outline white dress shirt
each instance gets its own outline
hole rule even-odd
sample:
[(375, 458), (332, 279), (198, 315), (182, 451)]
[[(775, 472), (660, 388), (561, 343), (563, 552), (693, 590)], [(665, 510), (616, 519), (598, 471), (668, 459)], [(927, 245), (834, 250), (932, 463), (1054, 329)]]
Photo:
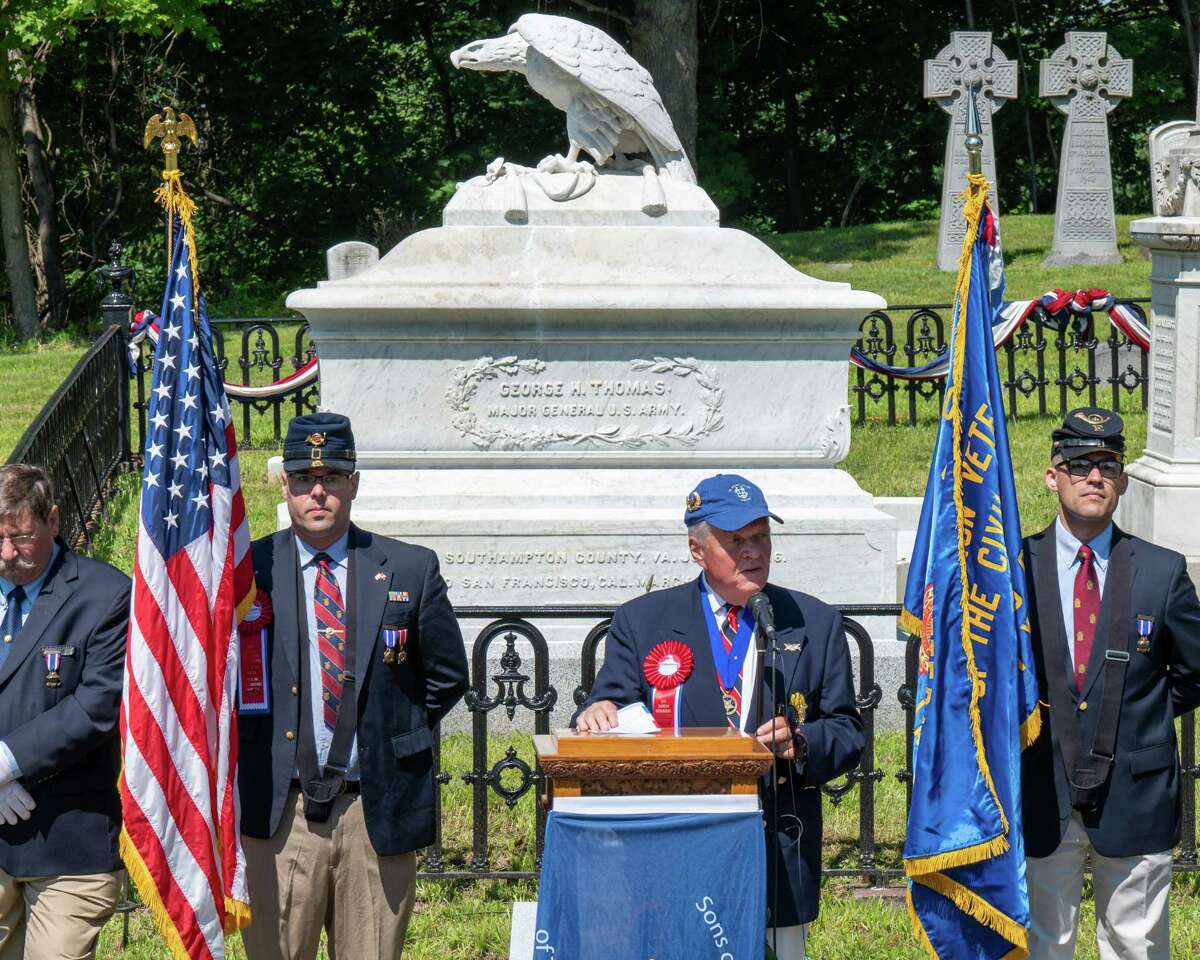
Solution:
[[(1056, 561), (1064, 632), (1066, 636), (1072, 665), (1075, 661), (1074, 598), (1074, 583), (1081, 561), (1077, 556), (1082, 542), (1065, 527), (1060, 518), (1056, 518), (1055, 524), (1056, 542)], [(1087, 543), (1094, 553), (1093, 561), (1098, 582), (1097, 587), (1102, 597), (1113, 538), (1113, 526), (1111, 522), (1103, 531)]]
[[(301, 566), (309, 643), (309, 698), (316, 743), (318, 764), (323, 767), (327, 759), (333, 735), (325, 724), (322, 691), (318, 628), (315, 611), (315, 588), (318, 565), (315, 559), (317, 553), (323, 552), (330, 557), (330, 568), (336, 580), (348, 616), (348, 532), (323, 551), (312, 548), (299, 538), (295, 538)], [(347, 764), (346, 780), (359, 780), (357, 739), (355, 735)], [(355, 704), (341, 704), (341, 709), (355, 709)]]

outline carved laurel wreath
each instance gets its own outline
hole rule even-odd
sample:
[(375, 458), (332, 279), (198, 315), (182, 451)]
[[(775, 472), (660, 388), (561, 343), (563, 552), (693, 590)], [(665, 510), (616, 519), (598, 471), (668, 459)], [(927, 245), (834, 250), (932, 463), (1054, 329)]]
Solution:
[(519, 373), (538, 374), (545, 370), (545, 362), (537, 359), (521, 360), (514, 356), (500, 358), (484, 357), (471, 364), (458, 364), (444, 395), (453, 412), (451, 425), (479, 448), (538, 450), (555, 443), (581, 444), (591, 442), (629, 449), (676, 444), (691, 446), (724, 426), (724, 418), (720, 411), (725, 398), (716, 369), (712, 367), (704, 368), (696, 358), (666, 357), (632, 360), (630, 364), (634, 371), (664, 374), (669, 373), (681, 379), (691, 377), (700, 389), (699, 397), (705, 411), (704, 420), (698, 428), (691, 421), (678, 425), (662, 423), (645, 429), (632, 424), (623, 428), (616, 425), (589, 432), (566, 431), (541, 427), (521, 430), (504, 427), (497, 428), (481, 422), (469, 406), (481, 383), (504, 376), (513, 377)]

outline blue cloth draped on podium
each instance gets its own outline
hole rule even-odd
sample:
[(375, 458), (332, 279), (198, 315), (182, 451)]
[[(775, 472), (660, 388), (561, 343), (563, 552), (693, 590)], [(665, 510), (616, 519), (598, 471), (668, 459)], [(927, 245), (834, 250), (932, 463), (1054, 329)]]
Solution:
[(706, 956), (758, 960), (764, 955), (766, 906), (765, 846), (761, 812), (709, 814), (590, 815), (551, 812), (548, 819), (538, 902), (534, 954), (537, 960), (659, 960)]

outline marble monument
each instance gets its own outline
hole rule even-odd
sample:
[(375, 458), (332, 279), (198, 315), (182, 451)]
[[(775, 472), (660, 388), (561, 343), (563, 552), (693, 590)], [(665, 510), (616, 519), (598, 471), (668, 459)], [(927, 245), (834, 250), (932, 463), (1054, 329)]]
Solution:
[[(878, 295), (804, 275), (747, 232), (721, 227), (713, 201), (682, 172), (686, 160), (645, 146), (649, 158), (611, 158), (581, 167), (576, 148), (591, 150), (568, 110), (571, 149), (561, 161), (525, 167), (498, 158), (483, 174), (460, 184), (438, 227), (413, 234), (362, 272), (290, 294), (287, 303), (307, 318), (321, 356), (321, 406), (352, 417), (362, 477), (354, 518), (364, 526), (436, 548), (455, 606), (616, 604), (647, 590), (694, 580), (682, 520), (686, 495), (700, 478), (716, 472), (745, 472), (761, 486), (785, 524), (775, 528), (773, 580), (818, 594), (831, 602), (895, 602), (897, 523), (838, 465), (850, 449), (847, 352), (864, 314), (885, 305)], [(581, 638), (559, 623), (545, 630), (562, 669), (551, 669), (559, 695), (553, 724), (570, 716)], [(625, 113), (614, 106), (608, 115), (621, 127)]]
[(1200, 582), (1200, 465), (1200, 181), (1200, 103), (1196, 122), (1174, 122), (1157, 127), (1149, 140), (1154, 217), (1134, 221), (1130, 226), (1132, 239), (1152, 253), (1152, 308), (1147, 446), (1141, 457), (1126, 467), (1131, 482), (1121, 504), (1118, 521), (1128, 531), (1185, 554), (1193, 580)]
[(1040, 61), (1040, 95), (1048, 98), (1067, 118), (1061, 150), (1053, 243), (1050, 255), (1041, 263), (1041, 267), (1122, 262), (1117, 246), (1107, 115), (1132, 94), (1133, 61), (1121, 58), (1102, 32), (1067, 32), (1064, 43), (1050, 58)]
[(957, 271), (965, 232), (962, 192), (967, 181), (968, 159), (965, 142), (967, 91), (974, 91), (979, 110), (983, 140), (982, 168), (990, 186), (989, 205), (998, 219), (1000, 212), (992, 129), (992, 115), (1017, 94), (1017, 64), (994, 45), (990, 31), (953, 31), (950, 43), (933, 59), (924, 62), (924, 97), (935, 101), (950, 117), (945, 153), (937, 261), (938, 268), (947, 271)]

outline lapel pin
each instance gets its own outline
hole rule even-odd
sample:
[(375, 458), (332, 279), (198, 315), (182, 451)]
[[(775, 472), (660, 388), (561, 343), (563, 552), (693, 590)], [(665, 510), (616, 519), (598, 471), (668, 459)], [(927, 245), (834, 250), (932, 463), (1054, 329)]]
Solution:
[(800, 652), (802, 648), (802, 643), (784, 643), (784, 652)]
[(375, 581), (383, 581), (387, 579), (386, 573), (381, 572), (377, 572), (374, 576)]

